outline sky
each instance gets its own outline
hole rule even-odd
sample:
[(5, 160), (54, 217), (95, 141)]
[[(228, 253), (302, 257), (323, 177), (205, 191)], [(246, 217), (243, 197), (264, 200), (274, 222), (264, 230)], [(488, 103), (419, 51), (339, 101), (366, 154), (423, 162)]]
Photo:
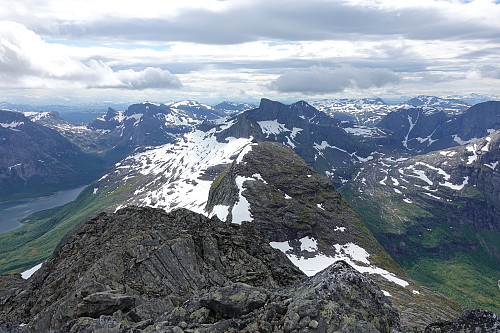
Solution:
[(498, 96), (500, 84), (500, 1), (484, 0), (186, 0), (179, 1), (134, 0), (0, 0), (0, 101), (33, 104), (65, 104), (91, 102), (151, 101), (164, 102), (191, 99), (209, 103), (225, 100), (244, 102), (258, 101), (262, 97), (283, 101), (312, 100), (330, 98), (382, 97), (388, 99), (424, 94), (438, 96), (461, 95), (472, 93)]

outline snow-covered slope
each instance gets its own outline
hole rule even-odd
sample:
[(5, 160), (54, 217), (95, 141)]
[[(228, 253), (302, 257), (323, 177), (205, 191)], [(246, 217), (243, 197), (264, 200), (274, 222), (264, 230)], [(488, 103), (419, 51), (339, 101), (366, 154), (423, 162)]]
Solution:
[[(500, 254), (496, 249), (500, 248), (500, 173), (500, 131), (495, 131), (485, 137), (463, 145), (407, 158), (388, 156), (365, 163), (355, 174), (352, 180), (341, 189), (342, 193), (388, 251), (413, 277), (431, 285), (465, 304), (499, 309), (500, 303), (485, 301), (494, 298), (498, 291), (495, 279), (488, 278), (500, 274), (499, 266)], [(462, 276), (474, 276), (473, 280), (464, 280)], [(440, 285), (439, 281), (446, 281), (446, 288)], [(476, 290), (481, 290), (480, 296)]]
[(452, 98), (447, 98), (432, 96), (424, 95), (420, 95), (404, 102), (406, 104), (422, 108), (428, 112), (435, 112), (442, 111), (449, 115), (460, 114), (472, 105), (460, 99)]
[(214, 128), (206, 132), (199, 130), (186, 134), (171, 143), (132, 154), (117, 164), (95, 184), (94, 194), (98, 196), (103, 191), (115, 190), (121, 187), (131, 187), (132, 192), (128, 193), (116, 204), (120, 207), (130, 205), (150, 206), (164, 209), (169, 211), (175, 208), (187, 208), (196, 212), (203, 213), (212, 179), (229, 163), (235, 158), (241, 150), (251, 142), (253, 138), (227, 138), (227, 142), (219, 142), (216, 137), (217, 132), (225, 128)]
[(401, 107), (401, 105), (387, 105), (382, 99), (376, 98), (365, 98), (361, 99), (328, 99), (313, 101), (310, 104), (320, 111), (324, 112), (335, 118), (343, 120), (353, 121), (360, 125), (372, 126), (376, 124), (387, 114)]

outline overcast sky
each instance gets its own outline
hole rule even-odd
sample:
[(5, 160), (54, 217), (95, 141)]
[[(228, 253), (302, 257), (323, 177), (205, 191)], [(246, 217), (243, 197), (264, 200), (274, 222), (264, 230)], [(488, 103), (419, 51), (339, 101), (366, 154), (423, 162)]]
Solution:
[(500, 1), (486, 0), (457, 1), (453, 0), (195, 0), (170, 1), (135, 0), (0, 0), (0, 101), (34, 103), (77, 103), (91, 101), (172, 101), (184, 99), (195, 99), (209, 103), (222, 100), (255, 101), (263, 97), (285, 101), (348, 97), (373, 97), (392, 98), (425, 94), (440, 96), (473, 93), (500, 95)]

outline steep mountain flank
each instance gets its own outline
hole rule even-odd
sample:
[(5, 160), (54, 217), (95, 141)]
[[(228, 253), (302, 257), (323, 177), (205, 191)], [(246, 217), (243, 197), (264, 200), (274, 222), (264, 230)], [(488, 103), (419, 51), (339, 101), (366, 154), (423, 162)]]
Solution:
[(11, 200), (17, 197), (24, 197), (46, 195), (61, 189), (73, 187), (87, 183), (98, 177), (104, 170), (99, 159), (82, 153), (79, 148), (72, 144), (57, 132), (31, 121), (20, 112), (0, 111), (0, 200)]
[(209, 191), (212, 182), (252, 139), (239, 139), (231, 138), (224, 142), (217, 141), (216, 137), (218, 132), (230, 125), (226, 124), (219, 127), (212, 127), (206, 132), (199, 130), (187, 134), (164, 146), (143, 148), (113, 166), (106, 174), (86, 188), (75, 201), (60, 208), (34, 214), (26, 221), (26, 225), (13, 231), (0, 235), (0, 272), (4, 273), (18, 271), (31, 267), (46, 259), (50, 255), (61, 238), (82, 220), (101, 210), (112, 212), (123, 206), (154, 206), (168, 211), (183, 207), (200, 213), (204, 212)]
[(416, 153), (428, 152), (470, 143), (496, 130), (500, 129), (500, 102), (496, 101), (492, 101), (474, 105), (462, 113), (448, 116), (444, 111), (440, 111), (433, 108), (417, 107), (407, 107), (391, 113), (384, 117), (377, 126), (383, 130), (390, 132), (397, 138), (406, 149)]
[[(500, 131), (496, 131), (486, 137), (465, 145), (409, 158), (396, 160), (387, 158), (368, 163), (359, 172), (352, 183), (340, 189), (391, 255), (417, 279), (444, 292), (470, 307), (480, 306), (500, 312), (497, 282), (500, 273), (498, 266), (500, 259), (500, 201), (498, 164), (500, 160)], [(470, 275), (470, 279), (463, 278)]]
[(205, 217), (185, 210), (178, 210), (168, 214), (161, 210), (148, 208), (127, 208), (110, 215), (102, 214), (84, 224), (70, 235), (58, 248), (54, 255), (22, 287), (13, 277), (2, 277), (2, 283), (11, 285), (10, 293), (2, 294), (0, 306), (0, 331), (21, 329), (26, 332), (41, 332), (53, 329), (57, 332), (88, 332), (92, 331), (121, 332), (255, 332), (277, 332), (298, 330), (302, 332), (353, 331), (388, 332), (399, 329), (398, 313), (375, 284), (343, 262), (338, 262), (314, 277), (307, 278), (291, 264), (283, 254), (269, 246), (265, 237), (249, 224), (240, 226)]

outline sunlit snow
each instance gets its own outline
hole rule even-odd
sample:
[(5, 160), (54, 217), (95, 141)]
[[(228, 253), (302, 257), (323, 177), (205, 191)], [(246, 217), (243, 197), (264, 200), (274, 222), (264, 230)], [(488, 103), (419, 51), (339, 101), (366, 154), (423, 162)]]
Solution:
[[(335, 257), (328, 256), (322, 253), (318, 253), (317, 240), (310, 237), (305, 237), (299, 240), (301, 243), (301, 251), (315, 252), (315, 256), (311, 258), (305, 258), (291, 253), (293, 249), (288, 242), (270, 242), (271, 247), (278, 249), (286, 254), (288, 258), (308, 276), (312, 276), (336, 262), (340, 260), (344, 260), (361, 273), (376, 274), (380, 275), (386, 279), (399, 285), (405, 287), (409, 285), (408, 282), (396, 277), (394, 274), (375, 266), (371, 265), (368, 259), (369, 253), (364, 249), (353, 243), (348, 243), (343, 245), (337, 244), (333, 245), (336, 251)], [(361, 263), (365, 265), (357, 264)]]
[(42, 263), (39, 264), (21, 273), (21, 275), (23, 279), (27, 279), (32, 276), (35, 272), (41, 268), (42, 264)]
[(252, 180), (252, 178), (243, 177), (238, 175), (235, 180), (239, 190), (239, 195), (238, 202), (233, 206), (232, 213), (232, 223), (240, 224), (244, 221), (252, 221), (250, 210), (250, 205), (246, 198), (242, 195), (243, 189), (243, 183), (248, 180)]

